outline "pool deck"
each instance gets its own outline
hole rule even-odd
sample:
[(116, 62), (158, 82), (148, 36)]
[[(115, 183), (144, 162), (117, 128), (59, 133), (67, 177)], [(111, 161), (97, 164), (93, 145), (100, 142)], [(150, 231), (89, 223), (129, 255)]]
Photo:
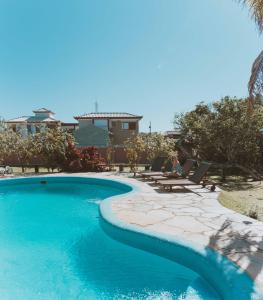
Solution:
[[(209, 247), (214, 249), (235, 263), (242, 269), (246, 271), (255, 281), (258, 287), (263, 290), (263, 223), (234, 212), (222, 206), (217, 200), (220, 190), (217, 188), (216, 192), (212, 192), (199, 186), (192, 186), (190, 190), (178, 190), (171, 193), (167, 192), (162, 192), (155, 186), (137, 179), (131, 178), (124, 174), (102, 173), (84, 173), (79, 174), (69, 174), (72, 176), (89, 176), (93, 177), (119, 180), (125, 183), (131, 184), (136, 187), (135, 192), (112, 199), (110, 203), (112, 212), (116, 218), (120, 221), (157, 236), (168, 236), (203, 247)], [(65, 174), (60, 173), (60, 175), (69, 175)]]
[(257, 285), (263, 289), (263, 223), (234, 212), (222, 206), (217, 200), (220, 191), (217, 187), (217, 192), (211, 192), (207, 189), (200, 188), (200, 186), (192, 186), (190, 191), (184, 190), (176, 191), (171, 193), (158, 191), (158, 188), (140, 180), (126, 177), (122, 175), (118, 176), (103, 173), (96, 176), (113, 179), (117, 179), (132, 184), (138, 188), (136, 192), (111, 200), (111, 207), (113, 214), (121, 221), (130, 224), (138, 228), (142, 228), (152, 234), (170, 236), (205, 247), (211, 247), (235, 263), (242, 269), (246, 271), (255, 281)]

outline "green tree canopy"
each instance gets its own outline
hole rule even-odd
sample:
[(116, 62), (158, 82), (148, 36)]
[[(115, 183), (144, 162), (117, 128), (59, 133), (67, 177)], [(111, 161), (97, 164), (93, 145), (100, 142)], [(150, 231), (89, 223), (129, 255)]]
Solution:
[(175, 140), (166, 137), (160, 133), (153, 133), (151, 134), (143, 134), (135, 135), (125, 141), (125, 149), (128, 161), (132, 169), (134, 169), (141, 159), (144, 156), (150, 165), (158, 156), (167, 156), (168, 158), (174, 155), (176, 147)]
[(13, 162), (20, 165), (35, 164), (36, 162), (40, 163), (44, 166), (49, 167), (58, 167), (62, 165), (66, 159), (66, 153), (68, 146), (69, 141), (74, 143), (74, 139), (71, 134), (68, 133), (59, 128), (55, 128), (53, 129), (47, 129), (46, 131), (25, 137), (23, 137), (18, 133), (11, 130), (2, 130), (0, 133), (0, 162), (3, 164), (9, 164), (9, 162)]
[(187, 113), (175, 116), (174, 125), (180, 126), (184, 140), (191, 144), (195, 152), (197, 157), (203, 160), (208, 160), (220, 163), (236, 163), (248, 167), (256, 167), (260, 154), (260, 129), (263, 128), (263, 107), (259, 98), (251, 115), (247, 113), (247, 99), (241, 99), (226, 97), (219, 101), (215, 101), (210, 105), (203, 103), (198, 104), (195, 109)]

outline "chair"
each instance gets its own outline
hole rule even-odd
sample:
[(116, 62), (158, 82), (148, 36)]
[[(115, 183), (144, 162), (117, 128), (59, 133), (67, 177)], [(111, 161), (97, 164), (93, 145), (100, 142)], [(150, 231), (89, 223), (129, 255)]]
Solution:
[(0, 168), (0, 175), (4, 176), (5, 172), (5, 168), (1, 167)]
[(187, 159), (185, 163), (184, 163), (182, 167), (183, 170), (183, 174), (181, 176), (177, 174), (172, 172), (168, 172), (167, 174), (157, 175), (151, 175), (150, 177), (153, 181), (157, 182), (159, 180), (167, 180), (173, 178), (175, 178), (186, 177), (189, 173), (192, 168), (196, 162), (195, 160), (191, 159)]
[(10, 174), (8, 175), (13, 174), (13, 170), (10, 166), (6, 166), (5, 169), (5, 174)]
[(143, 177), (143, 178), (147, 178), (154, 175), (163, 175), (163, 172), (161, 172), (162, 169), (165, 164), (165, 166), (166, 171), (172, 170), (171, 169), (171, 164), (169, 164), (169, 160), (167, 163), (168, 157), (157, 157), (154, 161), (151, 168), (151, 171), (143, 172), (141, 172), (137, 173)]
[[(188, 178), (190, 179), (181, 179), (165, 180), (157, 181), (158, 184), (165, 189), (167, 188), (171, 191), (174, 186), (186, 186), (197, 185), (201, 182), (203, 178), (206, 174), (211, 165), (211, 164), (206, 162), (202, 162), (198, 168), (193, 175)], [(215, 190), (215, 185), (213, 182), (211, 188), (211, 192)], [(204, 181), (203, 180), (202, 186), (205, 187), (208, 182)]]

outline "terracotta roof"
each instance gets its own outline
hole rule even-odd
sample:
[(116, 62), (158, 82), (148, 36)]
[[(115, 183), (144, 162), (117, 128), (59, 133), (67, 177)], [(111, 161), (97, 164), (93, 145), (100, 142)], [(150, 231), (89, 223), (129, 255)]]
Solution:
[(140, 116), (128, 113), (120, 112), (103, 112), (99, 113), (90, 113), (84, 114), (80, 116), (76, 116), (74, 117), (76, 120), (81, 119), (94, 119), (99, 118), (99, 119), (103, 118), (108, 119), (142, 119), (142, 116)]

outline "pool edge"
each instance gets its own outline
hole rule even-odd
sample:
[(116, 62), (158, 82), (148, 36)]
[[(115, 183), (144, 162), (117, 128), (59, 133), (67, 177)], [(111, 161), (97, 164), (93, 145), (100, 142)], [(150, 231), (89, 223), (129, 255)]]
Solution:
[[(100, 218), (104, 221), (114, 229), (119, 229), (124, 235), (128, 235), (131, 233), (141, 237), (143, 239), (150, 239), (156, 242), (163, 242), (170, 245), (175, 249), (179, 247), (183, 248), (196, 254), (203, 259), (207, 259), (207, 255), (205, 257), (203, 251), (207, 251), (205, 247), (195, 244), (190, 243), (183, 240), (182, 237), (175, 238), (168, 235), (160, 234), (160, 235), (150, 231), (141, 229), (133, 225), (124, 222), (118, 219), (114, 212), (112, 211), (111, 204), (114, 200), (132, 195), (134, 197), (136, 197), (136, 193), (140, 193), (140, 188), (125, 180), (118, 178), (114, 179), (110, 178), (89, 176), (85, 175), (66, 175), (62, 174), (60, 175), (28, 176), (17, 178), (7, 178), (0, 181), (3, 182), (18, 181), (23, 181), (29, 179), (40, 180), (45, 178), (49, 179), (53, 177), (66, 178), (73, 178), (76, 180), (79, 178), (94, 179), (99, 181), (110, 182), (114, 182), (128, 186), (132, 188), (130, 191), (108, 198), (102, 201), (99, 208), (102, 218)], [(226, 264), (235, 265), (236, 269), (238, 273), (239, 267), (228, 259), (224, 257), (216, 251), (209, 248), (209, 252), (217, 258), (222, 258), (222, 260), (228, 262)], [(248, 298), (256, 300), (263, 299), (263, 294), (255, 290), (252, 298)], [(174, 260), (170, 257), (168, 257), (159, 251), (154, 252), (148, 244), (149, 248), (145, 251), (153, 252), (158, 255), (167, 257), (168, 258)], [(128, 244), (134, 247), (143, 248), (132, 242)], [(210, 261), (212, 265), (217, 261), (213, 259)], [(237, 299), (232, 296), (224, 299)], [(251, 277), (247, 274), (244, 274), (252, 281)], [(203, 276), (198, 270), (195, 270), (199, 273)], [(239, 297), (238, 299), (244, 299)]]
[[(263, 291), (261, 287), (257, 286), (256, 282), (247, 272), (243, 270), (235, 263), (215, 250), (209, 247), (205, 247), (200, 244), (195, 243), (191, 243), (178, 236), (176, 238), (169, 235), (161, 234), (148, 230), (139, 227), (125, 222), (119, 219), (113, 211), (111, 205), (114, 200), (128, 196), (124, 194), (111, 197), (106, 199), (101, 202), (99, 207), (100, 215), (102, 219), (101, 224), (105, 232), (113, 238), (134, 247), (165, 257), (178, 263), (181, 263), (173, 255), (165, 253), (161, 250), (151, 249), (151, 246), (141, 243), (137, 243), (130, 237), (127, 235), (140, 236), (149, 240), (161, 243), (165, 243), (166, 245), (171, 245), (173, 249), (180, 248), (189, 251), (203, 259), (208, 260), (209, 264), (217, 269), (225, 278), (227, 283), (229, 280), (226, 270), (222, 270), (222, 266), (230, 268), (227, 270), (231, 272), (230, 277), (237, 276), (242, 282), (238, 282), (238, 288), (246, 285), (246, 290), (250, 289), (250, 293), (246, 292), (245, 296), (241, 298), (240, 295), (240, 290), (230, 295), (226, 295), (223, 290), (218, 289), (218, 285), (214, 282), (210, 282), (216, 289), (223, 298), (225, 300), (241, 299), (262, 300), (263, 298)], [(191, 264), (183, 264), (198, 273), (206, 279), (206, 275), (201, 273), (199, 269), (195, 269)], [(135, 189), (127, 194), (135, 193), (134, 196), (141, 191), (139, 187), (131, 185)], [(125, 184), (127, 183), (120, 179), (120, 182)], [(222, 264), (221, 268), (218, 260)], [(250, 283), (253, 285), (250, 287)]]

